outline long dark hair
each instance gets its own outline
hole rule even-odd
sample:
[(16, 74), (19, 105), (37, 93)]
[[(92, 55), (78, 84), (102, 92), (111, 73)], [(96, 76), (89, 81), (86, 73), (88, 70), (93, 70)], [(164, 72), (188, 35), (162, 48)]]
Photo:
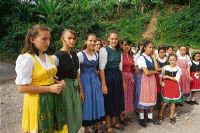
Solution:
[(47, 31), (51, 32), (51, 29), (49, 27), (38, 24), (37, 24), (33, 26), (31, 26), (33, 27), (29, 29), (26, 35), (25, 39), (25, 43), (24, 47), (21, 52), (21, 54), (27, 53), (27, 52), (31, 54), (34, 54), (39, 55), (39, 51), (34, 45), (31, 41), (30, 39), (36, 37), (38, 34), (40, 29), (42, 31)]
[[(132, 42), (128, 39), (126, 39), (122, 41), (122, 45), (126, 43), (127, 45), (131, 46)], [(128, 54), (132, 56), (133, 54), (132, 50), (130, 49), (128, 53)], [(123, 51), (123, 50), (122, 49), (122, 51)]]
[(148, 47), (149, 44), (153, 44), (154, 43), (150, 40), (144, 40), (143, 43), (143, 48), (141, 50), (141, 54), (140, 52), (141, 56), (145, 51), (145, 48)]

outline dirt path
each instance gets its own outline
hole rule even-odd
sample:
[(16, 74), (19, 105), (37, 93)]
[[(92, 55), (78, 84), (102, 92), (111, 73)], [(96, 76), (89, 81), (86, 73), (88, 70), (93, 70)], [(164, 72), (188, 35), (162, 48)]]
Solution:
[[(198, 133), (200, 129), (199, 123), (200, 121), (200, 104), (198, 107), (197, 105), (193, 106), (187, 105), (185, 103), (184, 107), (180, 107), (176, 109), (177, 115), (177, 121), (176, 125), (173, 125), (169, 124), (169, 120), (167, 117), (166, 119), (161, 126), (158, 126), (150, 124), (147, 128), (143, 128), (140, 126), (138, 124), (136, 115), (130, 115), (134, 118), (134, 122), (127, 127), (126, 127), (125, 131), (121, 132), (117, 131), (117, 133)], [(23, 95), (18, 93), (16, 89), (16, 87), (14, 83), (14, 79), (9, 81), (5, 82), (2, 84), (0, 84), (0, 133), (21, 133), (21, 119), (22, 113)], [(198, 97), (198, 101), (200, 101), (200, 94)], [(84, 132), (79, 132), (82, 133)]]
[(150, 22), (147, 26), (147, 28), (145, 32), (144, 32), (142, 36), (144, 37), (142, 38), (146, 38), (149, 39), (154, 40), (154, 35), (156, 31), (156, 26), (155, 26), (157, 23), (157, 17), (159, 14), (156, 8), (153, 10), (153, 14), (150, 20)]

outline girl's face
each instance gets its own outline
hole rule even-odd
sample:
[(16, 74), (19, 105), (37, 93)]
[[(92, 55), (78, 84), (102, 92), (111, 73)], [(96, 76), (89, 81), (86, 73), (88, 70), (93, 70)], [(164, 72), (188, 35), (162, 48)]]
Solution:
[(109, 42), (111, 47), (114, 48), (116, 47), (119, 41), (118, 34), (115, 33), (111, 33), (108, 39)]
[(164, 58), (166, 53), (165, 50), (161, 49), (158, 54), (160, 58)]
[(150, 56), (153, 52), (154, 48), (154, 47), (152, 43), (150, 43), (146, 46), (147, 47), (143, 49), (145, 49), (145, 54)]
[(73, 48), (75, 46), (76, 42), (76, 36), (70, 32), (65, 32), (62, 38), (63, 45), (69, 48)]
[(200, 54), (196, 54), (194, 57), (195, 62), (196, 61), (200, 61)]
[(31, 38), (30, 39), (31, 41), (36, 48), (41, 52), (45, 52), (48, 48), (50, 44), (51, 34), (50, 36), (50, 31), (45, 31), (39, 30), (38, 33), (39, 34), (35, 36), (37, 37)]
[(173, 52), (173, 48), (169, 48), (167, 51), (167, 53), (170, 54), (168, 55), (173, 54), (174, 50)]
[(96, 44), (97, 40), (96, 42), (96, 36), (94, 35), (89, 35), (86, 41), (85, 42), (86, 46), (87, 44), (87, 49), (94, 51), (95, 51)]
[(124, 53), (128, 53), (131, 49), (131, 47), (132, 46), (128, 45), (125, 41), (122, 46), (122, 49)]
[(175, 66), (176, 64), (177, 58), (175, 56), (171, 56), (170, 55), (169, 60), (170, 65)]
[(182, 56), (186, 55), (187, 49), (187, 48), (182, 46), (181, 48), (180, 46), (180, 53)]

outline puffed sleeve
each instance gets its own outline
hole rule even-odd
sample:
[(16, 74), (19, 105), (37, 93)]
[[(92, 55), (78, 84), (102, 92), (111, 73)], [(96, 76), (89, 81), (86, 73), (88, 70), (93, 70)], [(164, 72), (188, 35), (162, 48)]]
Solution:
[(19, 55), (16, 61), (15, 71), (16, 71), (17, 76), (15, 81), (16, 85), (23, 85), (30, 84), (32, 81), (32, 73), (34, 66), (34, 61), (32, 57), (30, 56), (32, 55), (26, 54), (22, 54), (24, 55)]
[(165, 69), (166, 67), (165, 65), (162, 69), (160, 76), (160, 78), (164, 77), (165, 73)]
[(84, 60), (84, 58), (82, 52), (78, 52), (77, 54), (79, 61), (80, 64), (82, 64)]
[(54, 61), (56, 66), (60, 65), (59, 64), (59, 58), (55, 55), (53, 55), (51, 56)]
[(106, 66), (107, 62), (107, 58), (108, 54), (106, 50), (107, 49), (103, 47), (103, 48), (100, 49), (99, 54), (99, 68), (100, 70), (104, 70)]
[(187, 55), (188, 64), (191, 66), (192, 64), (190, 57), (190, 56)]
[(119, 65), (119, 70), (122, 71), (123, 67), (123, 57), (121, 53), (121, 61)]
[(140, 56), (139, 58), (138, 56), (137, 63), (139, 67), (139, 69), (146, 68), (147, 68), (146, 62), (143, 56)]
[(180, 80), (180, 79), (182, 72), (180, 68), (178, 67), (177, 66), (178, 70), (175, 78), (177, 81), (178, 83)]

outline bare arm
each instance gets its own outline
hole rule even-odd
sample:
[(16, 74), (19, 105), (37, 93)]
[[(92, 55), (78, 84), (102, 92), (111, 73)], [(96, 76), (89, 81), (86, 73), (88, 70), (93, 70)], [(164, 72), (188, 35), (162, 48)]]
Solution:
[(18, 92), (21, 93), (29, 93), (33, 94), (42, 93), (54, 93), (59, 94), (62, 90), (63, 86), (60, 84), (53, 84), (55, 85), (45, 86), (41, 86), (25, 85), (17, 85)]
[(80, 97), (83, 104), (84, 101), (84, 92), (81, 81), (80, 76), (80, 72), (78, 72), (77, 79), (79, 84), (80, 90)]
[(153, 70), (149, 70), (145, 67), (142, 68), (142, 69), (145, 75), (149, 76), (157, 73), (157, 71)]
[(107, 94), (108, 92), (106, 83), (105, 78), (105, 74), (104, 70), (100, 70), (100, 75), (102, 86), (102, 90), (104, 94)]

